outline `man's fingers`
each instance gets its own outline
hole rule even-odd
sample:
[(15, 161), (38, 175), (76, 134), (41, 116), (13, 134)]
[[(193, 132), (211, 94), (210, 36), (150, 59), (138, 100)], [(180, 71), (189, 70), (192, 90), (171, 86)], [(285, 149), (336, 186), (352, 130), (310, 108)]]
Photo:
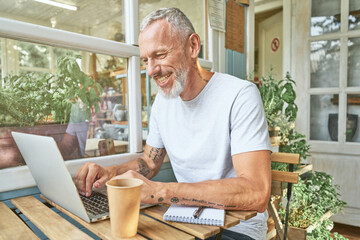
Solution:
[(74, 179), (76, 187), (77, 187), (80, 194), (84, 195), (84, 194), (86, 190), (86, 178), (88, 170), (87, 166), (84, 166), (78, 170), (74, 176)]
[(102, 177), (96, 181), (95, 180), (94, 187), (97, 188), (104, 186), (107, 180), (108, 180), (108, 176), (106, 175), (102, 175), (104, 176), (100, 176)]
[(86, 177), (86, 181), (85, 183), (86, 185), (85, 190), (85, 194), (87, 197), (91, 195), (93, 185), (96, 178), (96, 177), (100, 177), (98, 176), (101, 170), (101, 167), (97, 166), (91, 166), (93, 167), (89, 167), (88, 172)]

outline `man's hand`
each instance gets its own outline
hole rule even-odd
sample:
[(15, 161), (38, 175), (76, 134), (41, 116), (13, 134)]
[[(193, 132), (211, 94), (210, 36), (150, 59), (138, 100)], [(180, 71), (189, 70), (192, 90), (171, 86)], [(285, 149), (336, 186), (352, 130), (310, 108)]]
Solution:
[(130, 170), (122, 174), (117, 176), (111, 179), (133, 178), (137, 178), (143, 181), (145, 183), (142, 185), (141, 192), (141, 202), (149, 204), (155, 204), (160, 203), (162, 198), (156, 198), (155, 200), (154, 194), (158, 195), (158, 194), (157, 190), (160, 183), (151, 181), (142, 175), (135, 171), (131, 170)]
[(79, 193), (88, 197), (91, 195), (93, 185), (96, 188), (103, 186), (110, 177), (108, 171), (104, 168), (94, 163), (88, 162), (78, 169), (73, 178), (75, 184), (78, 189)]

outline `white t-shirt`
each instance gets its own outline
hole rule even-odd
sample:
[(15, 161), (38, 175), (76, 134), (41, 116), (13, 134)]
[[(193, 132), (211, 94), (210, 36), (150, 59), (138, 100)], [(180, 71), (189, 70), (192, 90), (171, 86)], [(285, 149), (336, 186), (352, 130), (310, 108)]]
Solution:
[[(147, 144), (153, 147), (166, 149), (178, 182), (195, 182), (236, 177), (232, 162), (232, 155), (259, 150), (270, 150), (270, 145), (266, 119), (260, 95), (256, 86), (252, 83), (227, 74), (215, 73), (197, 97), (189, 101), (184, 101), (179, 97), (172, 99), (168, 99), (158, 94), (153, 105), (150, 120), (150, 131), (147, 140)], [(247, 235), (255, 239), (264, 239), (267, 227), (266, 222), (268, 216), (266, 212), (257, 216), (230, 229)]]

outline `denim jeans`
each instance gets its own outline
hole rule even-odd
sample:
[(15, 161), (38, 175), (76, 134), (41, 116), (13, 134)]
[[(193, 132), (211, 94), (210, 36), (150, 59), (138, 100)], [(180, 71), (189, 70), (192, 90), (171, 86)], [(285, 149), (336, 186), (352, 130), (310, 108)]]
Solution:
[[(221, 240), (254, 240), (254, 239), (246, 235), (239, 233), (227, 230), (224, 230), (221, 237)], [(216, 238), (216, 236), (212, 236), (212, 237), (205, 239), (208, 240), (215, 240)]]

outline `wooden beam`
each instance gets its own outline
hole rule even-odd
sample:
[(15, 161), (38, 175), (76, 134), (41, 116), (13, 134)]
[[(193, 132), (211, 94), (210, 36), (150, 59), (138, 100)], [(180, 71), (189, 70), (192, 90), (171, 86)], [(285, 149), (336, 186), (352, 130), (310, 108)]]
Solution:
[(300, 162), (300, 154), (288, 153), (275, 152), (271, 154), (271, 160), (272, 162), (276, 162), (292, 164), (299, 164)]
[(271, 173), (272, 177), (272, 181), (276, 181), (292, 183), (298, 183), (299, 173), (291, 172), (286, 172), (282, 171), (272, 170)]

